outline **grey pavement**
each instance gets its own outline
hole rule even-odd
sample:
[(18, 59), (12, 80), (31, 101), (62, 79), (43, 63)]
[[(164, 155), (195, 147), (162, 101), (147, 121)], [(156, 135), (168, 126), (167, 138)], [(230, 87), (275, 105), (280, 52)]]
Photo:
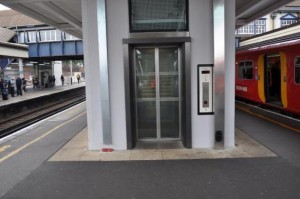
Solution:
[(15, 199), (22, 198), (26, 199), (79, 198), (91, 199), (96, 198), (145, 199), (149, 198), (162, 199), (168, 198), (177, 199), (187, 198), (196, 199), (202, 198), (249, 199), (257, 198), (288, 199), (300, 199), (300, 171), (299, 158), (300, 149), (297, 145), (300, 141), (300, 135), (240, 111), (236, 111), (236, 126), (279, 155), (278, 157), (266, 158), (209, 159), (195, 160), (133, 161), (111, 162), (46, 162), (8, 192), (3, 199)]

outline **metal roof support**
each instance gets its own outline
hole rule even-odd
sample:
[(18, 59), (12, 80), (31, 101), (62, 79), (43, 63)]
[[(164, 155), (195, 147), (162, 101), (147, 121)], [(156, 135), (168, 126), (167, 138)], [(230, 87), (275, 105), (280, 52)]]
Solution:
[(214, 57), (215, 87), (215, 132), (221, 132), (224, 136), (224, 147), (226, 148), (235, 147), (234, 134), (235, 130), (234, 123), (235, 112), (234, 108), (235, 84), (235, 61), (234, 63), (235, 57), (234, 37), (235, 25), (235, 0), (214, 0), (214, 46)]
[(64, 21), (68, 23), (77, 29), (82, 30), (82, 23), (73, 17), (57, 6), (54, 3), (50, 2), (39, 2), (35, 4), (37, 5), (41, 8), (46, 10), (56, 16), (60, 18)]
[(111, 125), (110, 105), (109, 82), (108, 75), (107, 42), (106, 15), (105, 0), (82, 0), (83, 31), (84, 47), (84, 51), (85, 57), (84, 57), (86, 77), (86, 92), (88, 127), (88, 141), (90, 150), (98, 150), (102, 147), (106, 147), (112, 144)]

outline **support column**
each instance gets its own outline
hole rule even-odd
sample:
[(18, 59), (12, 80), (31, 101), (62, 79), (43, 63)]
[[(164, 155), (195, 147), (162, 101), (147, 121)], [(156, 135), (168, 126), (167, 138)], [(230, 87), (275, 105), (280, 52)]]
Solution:
[(221, 131), (224, 136), (224, 147), (226, 148), (235, 146), (235, 142), (234, 138), (235, 132), (235, 125), (234, 121), (235, 117), (235, 71), (235, 48), (234, 43), (235, 23), (235, 0), (214, 0), (214, 43), (215, 83), (215, 131)]
[(53, 75), (54, 75), (56, 80), (55, 84), (57, 85), (61, 85), (62, 81), (61, 83), (61, 75), (63, 74), (62, 67), (62, 61), (55, 61), (51, 64), (53, 64)]
[(73, 66), (73, 62), (71, 59), (69, 63), (70, 65), (70, 78), (71, 76), (70, 84), (72, 84), (73, 80), (73, 70), (72, 72)]
[(98, 150), (102, 147), (108, 146), (112, 144), (110, 109), (110, 100), (108, 74), (107, 47), (106, 13), (106, 4), (105, 0), (82, 0), (83, 33), (84, 49), (84, 57), (86, 77), (86, 97), (87, 107), (88, 129), (88, 142), (90, 150)]
[(24, 77), (23, 70), (23, 59), (21, 58), (18, 59), (19, 65), (19, 74), (20, 78), (23, 78)]

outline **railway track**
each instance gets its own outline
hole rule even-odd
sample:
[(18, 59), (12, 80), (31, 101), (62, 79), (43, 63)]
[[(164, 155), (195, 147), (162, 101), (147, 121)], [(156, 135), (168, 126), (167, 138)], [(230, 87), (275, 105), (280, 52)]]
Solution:
[(0, 138), (2, 138), (11, 134), (15, 132), (32, 124), (42, 120), (55, 114), (73, 106), (82, 102), (85, 101), (85, 96), (84, 94), (80, 95), (79, 96), (77, 91), (76, 95), (72, 95), (67, 97), (58, 99), (45, 103), (41, 103), (41, 105), (37, 105), (34, 107), (27, 108), (25, 104), (21, 111), (17, 113), (11, 114), (10, 115), (9, 113), (7, 117), (2, 117), (0, 120)]

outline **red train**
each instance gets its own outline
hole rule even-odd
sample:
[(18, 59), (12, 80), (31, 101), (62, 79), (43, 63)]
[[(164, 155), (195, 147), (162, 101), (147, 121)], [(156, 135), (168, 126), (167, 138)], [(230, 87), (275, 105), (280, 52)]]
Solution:
[(236, 96), (245, 99), (261, 104), (273, 107), (294, 115), (300, 115), (300, 40), (293, 41), (270, 45), (237, 52), (236, 55)]

